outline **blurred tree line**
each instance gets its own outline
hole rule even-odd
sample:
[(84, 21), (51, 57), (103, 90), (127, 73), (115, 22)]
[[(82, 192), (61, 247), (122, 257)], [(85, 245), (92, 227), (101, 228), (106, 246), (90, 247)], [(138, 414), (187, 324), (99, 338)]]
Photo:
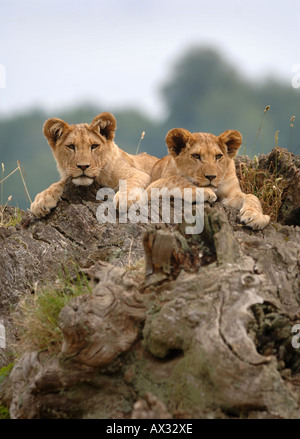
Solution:
[[(111, 111), (117, 120), (116, 144), (127, 152), (135, 154), (143, 130), (146, 134), (138, 150), (162, 157), (168, 153), (164, 140), (167, 132), (174, 127), (182, 127), (194, 132), (210, 132), (217, 135), (227, 129), (237, 129), (242, 133), (244, 141), (239, 154), (256, 155), (267, 152), (276, 145), (275, 134), (279, 131), (277, 137), (278, 145), (287, 148), (296, 154), (300, 154), (300, 91), (273, 78), (266, 78), (260, 83), (247, 80), (216, 51), (209, 48), (196, 47), (189, 50), (177, 61), (166, 84), (161, 87), (161, 95), (166, 107), (166, 114), (164, 118), (154, 119), (133, 108), (115, 111), (111, 108), (86, 104), (72, 109), (48, 113), (40, 108), (7, 118), (0, 119), (0, 164), (4, 162), (5, 170), (0, 169), (0, 180), (17, 167), (17, 160), (21, 161), (26, 174), (27, 187), (33, 201), (36, 194), (47, 187), (59, 178), (50, 148), (42, 134), (43, 122), (50, 117), (59, 117), (69, 123), (91, 122), (95, 115), (103, 111)], [(3, 183), (0, 204), (4, 204), (9, 195), (13, 196), (11, 203), (25, 209), (29, 207), (19, 172), (15, 174)], [(290, 120), (292, 116), (297, 116), (292, 128)], [(270, 106), (270, 110), (264, 114), (265, 106)]]

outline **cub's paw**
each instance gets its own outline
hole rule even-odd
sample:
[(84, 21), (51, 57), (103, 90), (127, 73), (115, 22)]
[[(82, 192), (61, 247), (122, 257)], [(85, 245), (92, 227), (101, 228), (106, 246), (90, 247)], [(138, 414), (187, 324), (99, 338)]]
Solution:
[(43, 217), (50, 213), (51, 209), (52, 209), (57, 206), (58, 200), (58, 199), (52, 195), (46, 192), (42, 192), (37, 195), (35, 199), (32, 203), (30, 209), (33, 215), (37, 217)]
[(258, 230), (263, 229), (269, 224), (270, 220), (270, 216), (264, 214), (258, 211), (253, 210), (241, 209), (240, 214), (240, 221), (246, 225), (254, 230)]
[(216, 201), (217, 200), (217, 196), (212, 189), (208, 188), (204, 188), (204, 201), (206, 201), (212, 203)]
[[(201, 188), (197, 187), (195, 188), (187, 188), (183, 190), (184, 192), (184, 198), (187, 202), (194, 203), (199, 202), (201, 199), (201, 202), (208, 202), (212, 203), (216, 201), (217, 197), (213, 190), (209, 188)], [(201, 195), (199, 198), (199, 190), (203, 191), (203, 200)]]

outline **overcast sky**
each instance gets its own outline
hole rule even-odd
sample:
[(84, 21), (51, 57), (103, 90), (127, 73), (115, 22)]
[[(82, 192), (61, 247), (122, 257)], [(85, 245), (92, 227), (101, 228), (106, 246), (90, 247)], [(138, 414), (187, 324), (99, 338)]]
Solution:
[(0, 88), (0, 115), (39, 106), (53, 110), (80, 102), (90, 101), (105, 107), (107, 111), (130, 105), (138, 106), (156, 117), (163, 109), (158, 87), (168, 79), (174, 63), (190, 45), (211, 45), (217, 48), (241, 71), (251, 77), (260, 78), (271, 73), (291, 85), (292, 66), (300, 63), (300, 0), (131, 0), (0, 0), (0, 64), (6, 69), (6, 89)]

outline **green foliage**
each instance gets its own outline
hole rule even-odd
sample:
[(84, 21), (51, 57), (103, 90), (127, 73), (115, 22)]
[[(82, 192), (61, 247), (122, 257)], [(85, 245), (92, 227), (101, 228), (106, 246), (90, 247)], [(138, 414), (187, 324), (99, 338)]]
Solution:
[(21, 210), (18, 207), (14, 208), (14, 213), (12, 214), (6, 214), (6, 204), (3, 206), (0, 205), (0, 227), (14, 227), (21, 222), (22, 218)]
[[(2, 367), (0, 370), (0, 384), (7, 378), (11, 371), (14, 365), (14, 363), (11, 363), (6, 366)], [(8, 408), (5, 406), (1, 404), (0, 405), (0, 420), (6, 419), (10, 419), (9, 412)]]
[[(176, 64), (173, 70), (173, 75), (166, 86), (163, 87), (162, 91), (169, 110), (169, 121), (175, 126), (181, 126), (192, 131), (201, 131), (214, 132), (215, 128), (223, 130), (228, 128), (228, 121), (233, 122), (232, 115), (240, 113), (241, 109), (241, 97), (247, 95), (249, 86), (246, 81), (242, 80), (237, 73), (218, 53), (211, 49), (194, 48), (188, 51)], [(238, 112), (234, 109), (238, 105)]]
[[(166, 115), (159, 120), (154, 120), (137, 109), (129, 108), (115, 111), (111, 108), (86, 104), (67, 110), (59, 110), (50, 114), (40, 109), (0, 120), (0, 163), (4, 163), (8, 173), (15, 169), (17, 160), (21, 161), (26, 174), (26, 181), (31, 198), (59, 179), (52, 153), (42, 132), (43, 122), (50, 117), (59, 117), (70, 123), (91, 122), (95, 115), (103, 111), (112, 111), (117, 118), (116, 144), (126, 151), (135, 155), (143, 130), (146, 134), (139, 147), (140, 152), (145, 151), (158, 157), (162, 157), (167, 154), (165, 139), (166, 134), (171, 128), (182, 127), (194, 132), (201, 131), (219, 134), (227, 129), (237, 129), (243, 134), (244, 143), (240, 153), (250, 155), (269, 152), (274, 146), (274, 137), (276, 132), (276, 145), (288, 148), (292, 152), (299, 154), (300, 146), (300, 113), (300, 91), (291, 87), (290, 82), (285, 83), (274, 78), (266, 78), (258, 83), (247, 79), (219, 53), (211, 48), (196, 47), (187, 50), (174, 66), (168, 79), (160, 90), (166, 107)], [(20, 175), (16, 174), (4, 182), (0, 198), (4, 200), (13, 195), (12, 204), (25, 209), (29, 207), (29, 203), (26, 199), (24, 188), (20, 180)], [(270, 109), (264, 119), (260, 130), (259, 128), (263, 109), (269, 105)], [(292, 115), (296, 117), (292, 128), (290, 123)]]
[(9, 412), (9, 411), (5, 406), (1, 405), (0, 406), (0, 420), (3, 419), (10, 419)]
[(40, 291), (36, 292), (32, 297), (26, 297), (20, 304), (21, 314), (17, 316), (17, 324), (20, 328), (20, 335), (19, 350), (22, 352), (28, 350), (37, 350), (41, 351), (46, 350), (51, 353), (55, 353), (59, 352), (63, 337), (62, 332), (58, 325), (59, 315), (63, 307), (67, 305), (72, 298), (87, 294), (91, 294), (91, 289), (88, 280), (84, 274), (78, 271), (76, 272), (76, 276), (73, 278), (67, 270), (57, 278), (57, 284), (43, 287)]
[(12, 363), (7, 366), (2, 367), (0, 370), (0, 385), (4, 380), (10, 373), (14, 365), (13, 363)]
[[(256, 153), (266, 153), (274, 146), (273, 141), (275, 133), (278, 129), (280, 133), (280, 146), (290, 148), (291, 152), (295, 151), (300, 143), (300, 125), (295, 124), (293, 138), (298, 140), (296, 144), (290, 143), (290, 118), (294, 115), (299, 118), (300, 98), (300, 92), (292, 88), (290, 83), (285, 84), (273, 78), (266, 78), (260, 83), (248, 81), (218, 53), (210, 48), (193, 48), (186, 53), (174, 67), (172, 76), (162, 90), (169, 112), (166, 127), (171, 128), (177, 126), (183, 127), (193, 132), (202, 131), (218, 134), (227, 129), (237, 129), (242, 133), (245, 145), (245, 154), (252, 156)], [(257, 138), (257, 131), (260, 121), (262, 111), (267, 105), (271, 107)]]

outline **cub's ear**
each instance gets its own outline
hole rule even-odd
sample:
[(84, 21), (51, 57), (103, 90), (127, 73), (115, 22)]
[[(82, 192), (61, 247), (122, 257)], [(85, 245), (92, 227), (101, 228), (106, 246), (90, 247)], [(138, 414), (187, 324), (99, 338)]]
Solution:
[(218, 138), (221, 143), (226, 145), (227, 149), (228, 156), (232, 158), (236, 155), (242, 143), (242, 136), (240, 132), (235, 130), (228, 130), (218, 136)]
[(116, 125), (116, 120), (114, 116), (110, 113), (109, 112), (105, 112), (96, 116), (90, 125), (90, 128), (103, 136), (108, 140), (113, 140), (115, 135)]
[(182, 150), (186, 147), (187, 143), (191, 136), (190, 132), (184, 129), (178, 128), (174, 129), (173, 129), (168, 132), (165, 140), (170, 154), (174, 157), (178, 156)]
[(69, 127), (67, 123), (60, 119), (54, 118), (47, 120), (44, 125), (43, 130), (44, 134), (48, 141), (49, 145), (53, 148), (55, 147), (58, 140), (66, 131)]

